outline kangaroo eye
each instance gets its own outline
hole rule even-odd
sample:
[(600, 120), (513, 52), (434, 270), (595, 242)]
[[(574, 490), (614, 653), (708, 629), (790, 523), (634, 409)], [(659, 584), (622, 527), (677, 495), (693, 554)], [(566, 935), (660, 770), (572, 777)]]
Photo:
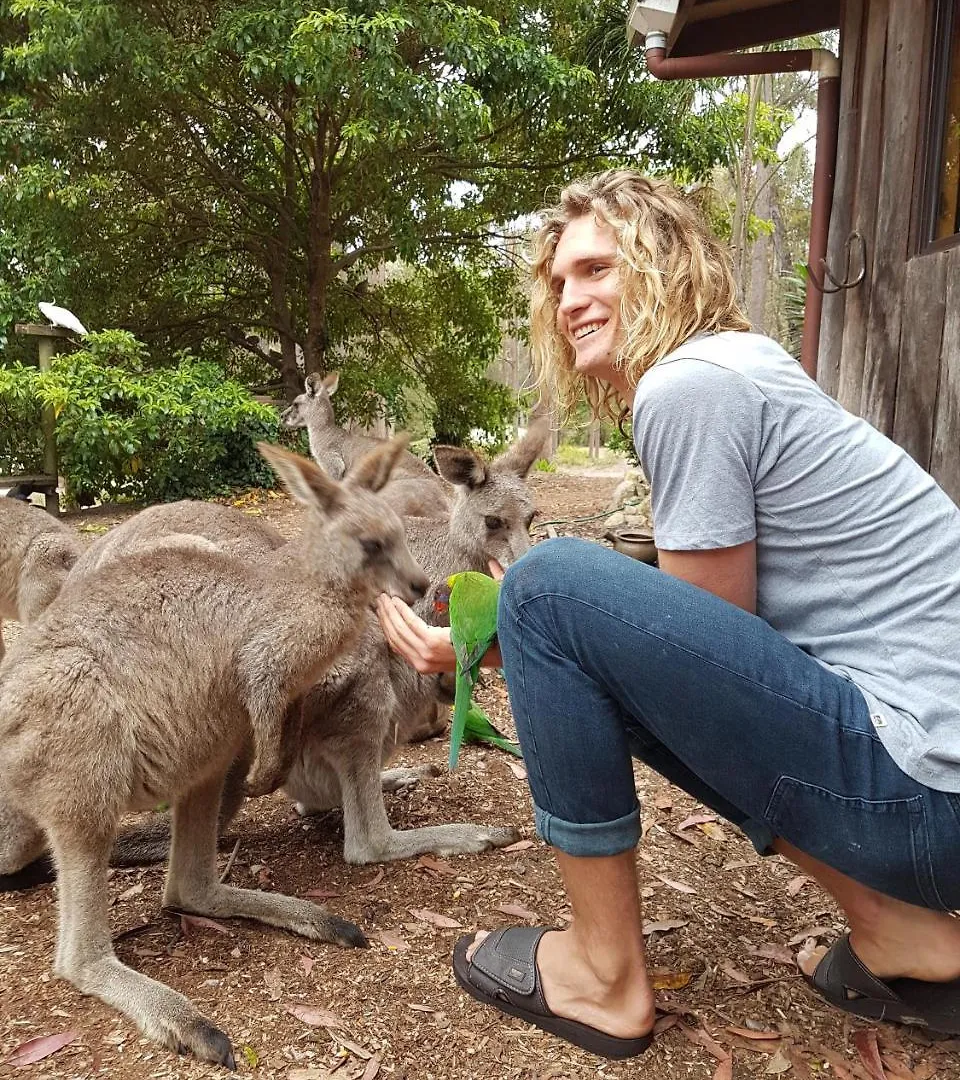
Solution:
[(375, 559), (383, 555), (385, 549), (382, 541), (377, 539), (361, 539), (360, 544), (368, 559)]
[(501, 529), (504, 525), (503, 519), (497, 516), (487, 515), (484, 519), (487, 530), (493, 532)]

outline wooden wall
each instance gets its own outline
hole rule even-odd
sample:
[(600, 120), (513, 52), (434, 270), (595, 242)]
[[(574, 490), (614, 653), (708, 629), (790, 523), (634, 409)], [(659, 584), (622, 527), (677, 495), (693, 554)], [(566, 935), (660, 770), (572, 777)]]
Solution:
[(818, 382), (850, 410), (865, 417), (910, 452), (960, 503), (960, 247), (920, 255), (918, 237), (918, 156), (922, 151), (928, 55), (917, 0), (846, 0), (841, 31), (841, 92), (838, 161), (827, 260), (836, 277), (843, 278), (848, 235), (856, 229), (864, 237), (866, 274), (860, 286), (824, 297)]

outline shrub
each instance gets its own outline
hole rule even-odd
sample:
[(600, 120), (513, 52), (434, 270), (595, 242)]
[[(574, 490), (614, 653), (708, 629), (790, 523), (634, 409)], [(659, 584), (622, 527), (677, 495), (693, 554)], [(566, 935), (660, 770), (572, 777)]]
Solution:
[(153, 501), (188, 497), (203, 498), (248, 486), (274, 486), (275, 476), (254, 447), (258, 439), (277, 439), (278, 417), (273, 408), (255, 402), (243, 387), (227, 378), (217, 365), (180, 354), (175, 366), (145, 370), (145, 347), (126, 332), (110, 331), (85, 337), (83, 350), (56, 358), (49, 372), (40, 373), (27, 368), (6, 368), (0, 386), (2, 405), (16, 414), (21, 428), (37, 422), (37, 401), (54, 408), (60, 470), (66, 481), (68, 500), (80, 495)]

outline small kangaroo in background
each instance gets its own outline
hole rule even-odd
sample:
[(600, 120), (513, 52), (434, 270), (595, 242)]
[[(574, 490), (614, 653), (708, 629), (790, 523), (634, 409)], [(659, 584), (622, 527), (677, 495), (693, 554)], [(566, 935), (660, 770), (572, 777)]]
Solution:
[[(342, 805), (344, 821), (344, 855), (348, 862), (362, 863), (397, 859), (429, 852), (446, 854), (474, 852), (511, 843), (519, 837), (513, 828), (447, 824), (401, 831), (391, 828), (383, 802), (381, 768), (393, 754), (405, 725), (435, 707), (444, 685), (442, 678), (422, 675), (388, 650), (376, 616), (366, 614), (359, 645), (314, 686), (305, 699), (300, 751), (282, 788), (304, 815)], [(434, 623), (434, 590), (453, 572), (468, 570), (487, 572), (491, 558), (506, 568), (530, 547), (529, 527), (536, 511), (524, 479), (541, 451), (549, 431), (549, 416), (535, 413), (525, 436), (491, 463), (467, 448), (435, 447), (438, 470), (457, 492), (447, 521), (404, 517), (407, 542), (435, 586), (417, 606), (420, 616)]]
[[(324, 376), (313, 373), (306, 377), (304, 390), (281, 414), (281, 423), (288, 429), (306, 428), (308, 435), (311, 455), (334, 479), (339, 479), (357, 458), (384, 441), (371, 436), (348, 431), (337, 423), (331, 400), (339, 385), (339, 373), (332, 372)], [(409, 451), (403, 451), (393, 471), (392, 480), (411, 477), (433, 483), (439, 492), (446, 493), (445, 485), (422, 459)]]
[[(58, 593), (69, 572), (83, 550), (83, 546), (70, 530), (47, 512), (15, 498), (0, 498), (0, 628), (4, 619), (13, 620), (26, 624), (35, 619)], [(0, 629), (0, 661), (4, 655), (2, 633)]]
[(129, 1016), (153, 1041), (234, 1068), (230, 1041), (182, 995), (120, 963), (112, 949), (105, 870), (122, 813), (171, 802), (173, 836), (163, 903), (169, 907), (209, 916), (254, 918), (312, 938), (353, 946), (366, 943), (360, 929), (307, 901), (219, 884), (216, 865), (217, 813), (225, 777), (232, 763), (248, 755), (253, 762), (246, 787), (252, 795), (270, 790), (284, 778), (287, 751), (298, 743), (301, 709), (287, 707), (354, 645), (364, 614), (382, 590), (413, 601), (423, 596), (429, 583), (405, 544), (401, 522), (377, 496), (403, 446), (395, 440), (364, 456), (338, 484), (313, 463), (275, 447), (260, 448), (306, 511), (302, 536), (252, 564), (202, 544), (149, 545), (145, 552), (117, 556), (64, 588), (41, 617), (24, 631), (0, 666), (0, 797), (44, 830), (58, 870), (60, 924), (54, 972)]

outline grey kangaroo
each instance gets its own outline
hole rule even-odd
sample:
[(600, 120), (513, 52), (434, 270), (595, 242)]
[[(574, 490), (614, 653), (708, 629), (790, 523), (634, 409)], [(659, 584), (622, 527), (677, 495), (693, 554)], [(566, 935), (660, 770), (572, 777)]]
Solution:
[[(0, 498), (0, 628), (4, 619), (28, 623), (37, 617), (57, 594), (71, 569), (83, 550), (81, 543), (68, 528), (45, 511), (14, 498)], [(4, 654), (3, 638), (0, 631), (0, 661)]]
[(383, 590), (413, 601), (423, 596), (429, 583), (405, 544), (401, 521), (377, 498), (403, 445), (397, 440), (362, 458), (338, 484), (313, 463), (275, 447), (260, 448), (306, 511), (302, 536), (253, 564), (216, 550), (210, 543), (159, 545), (105, 561), (99, 570), (66, 585), (40, 618), (25, 630), (0, 666), (0, 783), (3, 799), (45, 831), (58, 873), (60, 924), (54, 972), (129, 1016), (153, 1041), (234, 1068), (230, 1041), (182, 995), (120, 963), (112, 948), (105, 872), (121, 814), (167, 800), (172, 804), (172, 841), (163, 904), (202, 915), (253, 918), (319, 940), (354, 946), (366, 943), (359, 928), (304, 900), (220, 885), (215, 867), (217, 814), (225, 777), (235, 760), (249, 754), (248, 794), (273, 790), (285, 775), (287, 748), (297, 746), (302, 709), (291, 704), (354, 644), (361, 615)]
[[(444, 854), (474, 852), (514, 842), (518, 835), (513, 829), (450, 824), (400, 831), (391, 828), (383, 805), (380, 769), (394, 751), (404, 724), (436, 707), (439, 681), (436, 676), (423, 676), (388, 651), (375, 616), (366, 615), (359, 646), (315, 685), (306, 698), (301, 748), (283, 787), (303, 814), (343, 805), (345, 859), (359, 863), (391, 860), (429, 852)], [(525, 436), (491, 463), (466, 448), (436, 447), (435, 456), (440, 473), (457, 493), (447, 521), (404, 517), (408, 543), (435, 586), (417, 606), (421, 616), (433, 621), (434, 590), (453, 572), (467, 570), (487, 571), (490, 558), (507, 567), (530, 547), (529, 527), (536, 511), (524, 479), (541, 450), (549, 429), (549, 417), (535, 416)]]

